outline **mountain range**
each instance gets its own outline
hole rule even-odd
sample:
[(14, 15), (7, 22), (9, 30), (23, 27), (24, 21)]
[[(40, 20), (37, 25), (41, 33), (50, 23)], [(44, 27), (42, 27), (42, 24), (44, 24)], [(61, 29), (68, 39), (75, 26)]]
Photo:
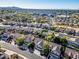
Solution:
[(31, 13), (35, 13), (40, 14), (38, 13), (43, 14), (43, 13), (46, 14), (51, 14), (60, 13), (64, 13), (68, 12), (73, 13), (79, 13), (79, 10), (66, 9), (25, 9), (17, 7), (0, 7), (0, 10), (13, 10), (18, 12)]

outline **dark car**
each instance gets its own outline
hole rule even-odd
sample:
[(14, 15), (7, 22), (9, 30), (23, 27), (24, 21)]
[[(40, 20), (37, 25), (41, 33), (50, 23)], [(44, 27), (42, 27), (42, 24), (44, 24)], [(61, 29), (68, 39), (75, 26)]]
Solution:
[(23, 45), (18, 47), (18, 48), (22, 50), (27, 50), (27, 47)]

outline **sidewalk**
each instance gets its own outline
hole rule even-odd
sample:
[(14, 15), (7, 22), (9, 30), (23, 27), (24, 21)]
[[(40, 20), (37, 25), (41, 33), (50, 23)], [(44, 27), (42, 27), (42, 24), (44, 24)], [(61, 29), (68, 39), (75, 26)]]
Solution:
[[(10, 50), (3, 48), (0, 49), (6, 50), (5, 53), (6, 54), (10, 56), (10, 55), (15, 54), (19, 55), (20, 56), (25, 59), (29, 59), (27, 58), (22, 55)], [(2, 41), (0, 41), (4, 43), (6, 42)]]
[(20, 54), (17, 53), (6, 49), (5, 48), (1, 48), (1, 49), (6, 50), (5, 53), (6, 54), (10, 56), (10, 55), (15, 54), (16, 54), (25, 59), (29, 59), (25, 57)]
[(29, 51), (27, 50), (28, 51), (23, 51), (19, 49), (14, 45), (7, 43), (3, 41), (0, 41), (1, 48), (3, 48), (3, 49), (8, 51), (4, 52), (9, 55), (13, 54), (17, 54), (25, 59), (46, 59), (42, 57), (44, 56), (40, 56), (40, 52), (38, 51), (34, 51), (34, 53), (27, 52)]
[(40, 52), (39, 51), (35, 49), (34, 54), (35, 54), (43, 58), (44, 59), (45, 59), (45, 57), (40, 55)]

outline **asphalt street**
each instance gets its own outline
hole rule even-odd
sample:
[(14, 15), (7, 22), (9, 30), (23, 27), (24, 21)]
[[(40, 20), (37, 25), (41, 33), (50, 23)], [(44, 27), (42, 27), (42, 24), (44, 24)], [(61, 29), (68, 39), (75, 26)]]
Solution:
[(15, 52), (22, 55), (27, 58), (30, 59), (43, 59), (43, 58), (33, 53), (31, 53), (27, 51), (23, 51), (17, 48), (17, 47), (5, 42), (1, 42), (0, 40), (0, 43), (1, 47)]

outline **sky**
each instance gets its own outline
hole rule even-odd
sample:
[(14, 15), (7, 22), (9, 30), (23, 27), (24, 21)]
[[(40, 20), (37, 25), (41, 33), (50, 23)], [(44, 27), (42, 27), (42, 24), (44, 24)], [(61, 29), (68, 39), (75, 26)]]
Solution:
[(26, 8), (37, 9), (79, 9), (79, 0), (0, 0), (0, 7), (9, 7), (14, 6), (22, 8)]

